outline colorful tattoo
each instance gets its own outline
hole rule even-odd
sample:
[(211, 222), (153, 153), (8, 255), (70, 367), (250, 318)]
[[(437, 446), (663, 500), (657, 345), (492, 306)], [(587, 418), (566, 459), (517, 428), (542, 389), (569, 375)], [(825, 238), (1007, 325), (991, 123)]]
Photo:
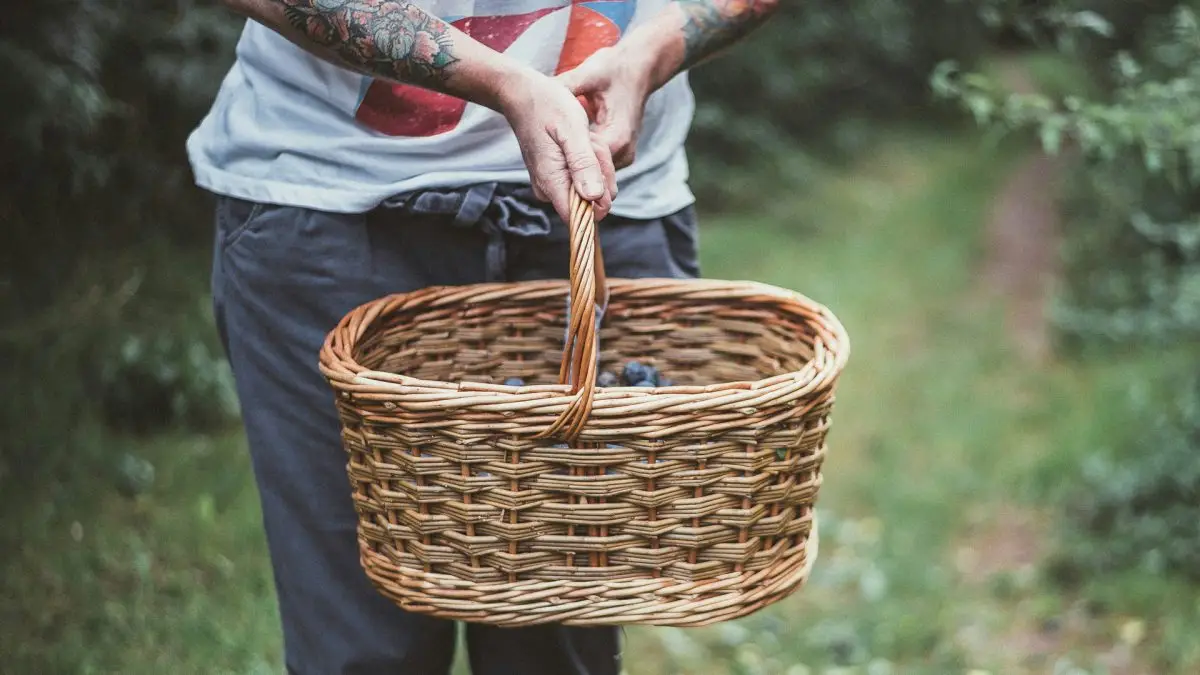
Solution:
[(691, 67), (713, 54), (727, 47), (758, 27), (769, 17), (776, 7), (776, 0), (677, 0), (685, 15), (683, 30), (684, 34), (685, 56), (682, 69)]
[(289, 23), (320, 45), (333, 49), (347, 64), (370, 74), (416, 84), (424, 84), (445, 80), (449, 75), (448, 68), (458, 60), (451, 51), (453, 47), (447, 24), (410, 3), (384, 0), (280, 0)]

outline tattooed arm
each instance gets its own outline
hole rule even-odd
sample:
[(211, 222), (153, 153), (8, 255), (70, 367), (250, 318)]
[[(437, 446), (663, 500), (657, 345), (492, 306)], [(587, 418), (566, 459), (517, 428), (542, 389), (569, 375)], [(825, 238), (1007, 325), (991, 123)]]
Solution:
[(596, 202), (599, 217), (606, 213), (615, 187), (607, 149), (592, 142), (583, 109), (563, 85), (519, 62), (480, 43), (445, 22), (405, 0), (223, 0), (228, 7), (276, 31), (295, 44), (332, 63), (380, 79), (420, 86), (483, 105), (504, 114), (515, 131), (536, 192), (552, 202), (560, 215), (568, 214), (568, 186), (573, 183), (583, 196)]
[(778, 9), (778, 0), (679, 0), (675, 3), (683, 12), (683, 31), (684, 57), (680, 69), (691, 68), (746, 36), (765, 22)]
[(638, 63), (647, 74), (651, 91), (656, 89), (681, 71), (694, 67), (729, 47), (763, 25), (778, 9), (780, 0), (676, 0), (657, 16), (630, 33), (618, 46), (622, 58)]
[(677, 74), (706, 60), (741, 39), (764, 23), (777, 9), (779, 0), (675, 0), (657, 15), (632, 31), (614, 47), (600, 50), (578, 67), (559, 76), (573, 93), (584, 97), (595, 114), (597, 133), (609, 149), (618, 168), (632, 163), (646, 98)]

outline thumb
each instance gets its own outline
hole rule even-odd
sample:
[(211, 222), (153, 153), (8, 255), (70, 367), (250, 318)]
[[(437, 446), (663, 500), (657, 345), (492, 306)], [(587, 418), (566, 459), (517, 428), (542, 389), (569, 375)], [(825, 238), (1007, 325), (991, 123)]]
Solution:
[(578, 94), (582, 92), (589, 79), (586, 73), (581, 73), (581, 68), (577, 67), (570, 70), (565, 71), (555, 76), (558, 81), (569, 89), (574, 94)]
[(594, 66), (590, 59), (573, 68), (556, 75), (556, 79), (569, 89), (574, 94), (579, 94), (591, 92), (603, 87), (605, 77), (603, 69)]

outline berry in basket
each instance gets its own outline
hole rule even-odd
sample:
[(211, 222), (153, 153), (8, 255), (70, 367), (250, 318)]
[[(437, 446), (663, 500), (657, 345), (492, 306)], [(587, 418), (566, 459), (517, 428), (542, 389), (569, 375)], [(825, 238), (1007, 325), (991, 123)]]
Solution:
[(630, 361), (625, 364), (622, 373), (622, 378), (626, 386), (637, 386), (644, 381), (650, 381), (652, 384), (657, 374), (654, 368), (643, 364), (638, 361)]

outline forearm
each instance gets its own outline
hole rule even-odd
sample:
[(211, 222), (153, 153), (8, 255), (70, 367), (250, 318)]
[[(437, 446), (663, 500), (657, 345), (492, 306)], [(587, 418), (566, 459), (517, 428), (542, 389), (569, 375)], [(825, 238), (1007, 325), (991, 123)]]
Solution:
[(778, 0), (676, 0), (657, 16), (631, 32), (618, 45), (627, 58), (637, 60), (645, 73), (649, 90), (657, 89), (681, 71), (688, 69), (714, 56), (764, 24), (778, 8)]
[(527, 67), (483, 45), (436, 17), (408, 2), (383, 0), (225, 0), (226, 4), (240, 13), (269, 27), (301, 47), (333, 63), (379, 79), (415, 85), (448, 94), (498, 110), (502, 107), (505, 88), (513, 79), (531, 74)]

